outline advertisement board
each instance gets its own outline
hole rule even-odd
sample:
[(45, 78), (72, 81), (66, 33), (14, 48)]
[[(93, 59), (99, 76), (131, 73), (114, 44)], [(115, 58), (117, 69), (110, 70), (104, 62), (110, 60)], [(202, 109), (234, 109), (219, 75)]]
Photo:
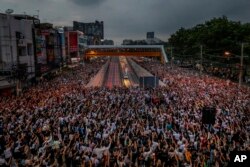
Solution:
[(46, 48), (46, 45), (45, 36), (41, 35), (37, 35), (36, 38), (36, 49), (37, 63), (42, 64), (47, 64)]
[(77, 52), (78, 46), (78, 36), (77, 32), (69, 32), (69, 51), (72, 52)]

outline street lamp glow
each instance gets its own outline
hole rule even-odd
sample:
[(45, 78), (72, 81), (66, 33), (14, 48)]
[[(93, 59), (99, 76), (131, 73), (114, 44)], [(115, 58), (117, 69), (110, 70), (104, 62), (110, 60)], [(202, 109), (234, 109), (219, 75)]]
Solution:
[(90, 54), (95, 54), (96, 52), (92, 50), (91, 49)]
[(228, 51), (226, 51), (225, 50), (224, 55), (228, 56), (232, 54)]

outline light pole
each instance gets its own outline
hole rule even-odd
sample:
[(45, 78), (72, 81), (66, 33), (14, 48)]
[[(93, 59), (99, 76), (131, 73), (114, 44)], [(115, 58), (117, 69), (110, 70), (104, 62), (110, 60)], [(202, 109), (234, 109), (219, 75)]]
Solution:
[(248, 44), (246, 43), (241, 43), (241, 55), (240, 56), (238, 55), (233, 54), (227, 51), (224, 53), (226, 56), (235, 55), (235, 57), (240, 57), (240, 70), (238, 78), (239, 76), (239, 86), (241, 86), (242, 82), (243, 73), (244, 61), (244, 57), (248, 57), (246, 56), (244, 56), (244, 48), (245, 44)]
[(9, 45), (11, 60), (11, 65), (13, 68), (13, 57), (12, 44), (12, 40), (11, 25), (11, 20), (10, 16), (14, 11), (12, 9), (8, 9), (4, 12), (6, 13), (8, 17), (8, 21), (9, 35)]
[(200, 62), (201, 60), (200, 67), (200, 75), (202, 72), (203, 64), (202, 66), (203, 62), (203, 46), (201, 44), (200, 49)]
[(172, 45), (170, 49), (171, 59), (171, 69), (173, 66), (173, 59), (174, 61), (173, 52), (173, 48)]
[(39, 14), (40, 10), (36, 10), (37, 12), (37, 17), (39, 20)]
[(241, 52), (240, 63), (240, 67), (239, 80), (239, 85), (240, 87), (242, 83), (243, 69), (243, 65), (244, 51), (244, 43), (242, 43), (241, 46)]

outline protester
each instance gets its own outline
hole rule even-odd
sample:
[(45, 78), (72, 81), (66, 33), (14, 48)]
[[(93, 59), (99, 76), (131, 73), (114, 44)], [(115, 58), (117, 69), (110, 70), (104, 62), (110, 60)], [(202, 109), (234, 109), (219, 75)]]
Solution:
[[(177, 67), (171, 68), (156, 62), (141, 62), (140, 64), (159, 77), (165, 82), (166, 86), (153, 89), (129, 88), (116, 87), (109, 89), (104, 87), (98, 88), (86, 88), (85, 86), (105, 62), (96, 60), (83, 66), (64, 72), (59, 76), (49, 81), (45, 81), (23, 93), (20, 97), (0, 98), (0, 109), (3, 131), (0, 137), (0, 166), (67, 166), (97, 166), (115, 166), (119, 167), (128, 166), (202, 166), (206, 165), (215, 166), (225, 166), (229, 161), (229, 153), (233, 150), (250, 150), (249, 143), (250, 88), (244, 86), (240, 87), (234, 83), (205, 75), (199, 75), (192, 71), (187, 71)], [(215, 124), (211, 128), (201, 123), (201, 111), (204, 106), (215, 106), (217, 111)]]

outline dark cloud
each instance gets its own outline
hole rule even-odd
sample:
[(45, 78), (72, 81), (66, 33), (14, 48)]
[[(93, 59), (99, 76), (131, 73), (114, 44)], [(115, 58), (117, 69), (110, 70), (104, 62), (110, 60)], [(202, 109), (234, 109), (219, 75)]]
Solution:
[[(118, 28), (123, 35), (132, 38), (136, 35), (136, 38), (139, 34), (144, 39), (147, 31), (155, 31), (156, 35), (164, 40), (166, 40), (169, 35), (173, 33), (181, 27), (188, 28), (204, 22), (211, 19), (215, 17), (220, 17), (224, 15), (231, 19), (240, 21), (245, 22), (250, 22), (249, 14), (250, 15), (249, 5), (250, 7), (250, 1), (246, 0), (240, 0), (236, 1), (232, 0), (191, 0), (156, 0), (152, 1), (146, 0), (143, 1), (145, 3), (138, 3), (142, 1), (136, 0), (137, 3), (132, 4), (132, 1), (128, 0), (131, 3), (129, 7), (125, 5), (125, 9), (121, 6), (119, 11), (127, 11), (123, 13), (120, 12), (119, 24), (119, 28)], [(128, 13), (125, 16), (124, 13)], [(109, 23), (113, 25), (115, 23)]]
[(111, 38), (120, 42), (125, 38), (138, 39), (145, 39), (147, 31), (155, 31), (156, 36), (164, 40), (181, 27), (188, 28), (204, 22), (215, 17), (227, 16), (229, 19), (244, 22), (250, 22), (250, 0), (43, 0), (32, 2), (35, 0), (1, 0), (0, 5), (2, 10), (10, 8), (14, 9), (16, 13), (23, 13), (24, 11), (37, 14), (35, 10), (40, 9), (40, 17), (44, 20), (50, 21), (56, 25), (65, 25), (72, 26), (72, 21), (75, 20), (85, 22), (91, 22), (97, 20), (104, 21), (104, 32), (105, 38)]
[(105, 0), (69, 0), (67, 1), (71, 1), (78, 5), (89, 6), (97, 5), (101, 3), (105, 2)]

